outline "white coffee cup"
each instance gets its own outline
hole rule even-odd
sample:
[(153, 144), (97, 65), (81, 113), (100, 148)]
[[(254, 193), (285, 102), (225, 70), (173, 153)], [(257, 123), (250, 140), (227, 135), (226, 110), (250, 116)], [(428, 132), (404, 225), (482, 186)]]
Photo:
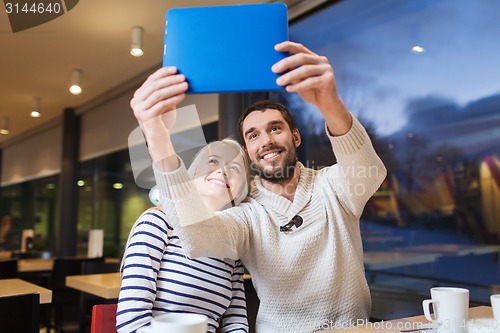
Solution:
[(152, 319), (150, 327), (138, 330), (138, 333), (207, 333), (207, 326), (208, 321), (206, 316), (199, 314), (177, 313), (172, 313), (155, 317)]
[[(437, 287), (435, 288), (431, 288), (431, 299), (425, 300), (422, 303), (425, 317), (432, 323), (436, 323), (438, 333), (462, 333), (466, 332), (469, 302), (469, 292), (467, 289), (450, 287)], [(430, 311), (430, 304), (433, 304), (434, 314), (434, 318), (432, 318)]]
[(500, 327), (500, 294), (494, 294), (496, 295), (491, 295), (490, 298), (493, 314), (494, 318), (499, 325)]

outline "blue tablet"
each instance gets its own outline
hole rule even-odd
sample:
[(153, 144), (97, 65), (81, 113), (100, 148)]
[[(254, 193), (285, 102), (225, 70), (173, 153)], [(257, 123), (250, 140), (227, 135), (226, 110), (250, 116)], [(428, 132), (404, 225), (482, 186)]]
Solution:
[(281, 2), (272, 4), (260, 4), (181, 8), (174, 8), (169, 10), (166, 15), (166, 28), (165, 32), (163, 66), (176, 66), (179, 72), (185, 75), (189, 85), (188, 93), (212, 93), (262, 91), (284, 89), (276, 84), (277, 74), (272, 73), (271, 66), (288, 55), (277, 51), (273, 48), (276, 44), (288, 40), (288, 27), (287, 6)]

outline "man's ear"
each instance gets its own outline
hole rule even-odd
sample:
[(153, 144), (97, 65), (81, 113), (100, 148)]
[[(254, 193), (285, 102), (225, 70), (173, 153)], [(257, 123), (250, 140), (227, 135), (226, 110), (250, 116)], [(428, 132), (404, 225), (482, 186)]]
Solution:
[(296, 148), (300, 146), (301, 142), (301, 138), (299, 130), (296, 128), (292, 131), (293, 141), (294, 139), (294, 144)]

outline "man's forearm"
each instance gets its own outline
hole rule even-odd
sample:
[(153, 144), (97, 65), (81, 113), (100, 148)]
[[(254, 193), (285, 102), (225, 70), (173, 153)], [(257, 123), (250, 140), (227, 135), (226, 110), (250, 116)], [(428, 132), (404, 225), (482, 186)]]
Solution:
[(170, 138), (170, 132), (163, 122), (161, 117), (157, 117), (141, 124), (141, 128), (144, 134), (148, 146), (148, 150), (153, 163), (157, 163), (157, 167), (166, 172), (173, 171), (179, 167), (178, 159)]
[(338, 98), (322, 105), (318, 106), (325, 119), (326, 124), (330, 134), (334, 136), (340, 136), (346, 134), (351, 129), (352, 123), (352, 117), (350, 113), (345, 106), (343, 102), (340, 98)]
[(331, 177), (330, 182), (337, 193), (339, 198), (350, 211), (356, 216), (360, 216), (367, 201), (378, 188), (386, 176), (387, 172), (383, 163), (375, 151), (369, 137), (364, 128), (357, 120), (353, 118), (353, 123), (349, 132), (342, 136), (330, 137), (331, 144), (338, 163), (332, 168), (330, 173)]
[(210, 256), (224, 258), (239, 259), (238, 252), (239, 244), (244, 242), (245, 236), (248, 232), (243, 229), (243, 225), (234, 221), (234, 217), (230, 216), (221, 217), (209, 209), (204, 203), (187, 173), (184, 165), (181, 161), (180, 167), (171, 172), (164, 172), (158, 168), (158, 162), (153, 165), (156, 181), (160, 190), (162, 203), (165, 213), (168, 217), (168, 221), (173, 224), (182, 243), (186, 255), (190, 258), (204, 256)]

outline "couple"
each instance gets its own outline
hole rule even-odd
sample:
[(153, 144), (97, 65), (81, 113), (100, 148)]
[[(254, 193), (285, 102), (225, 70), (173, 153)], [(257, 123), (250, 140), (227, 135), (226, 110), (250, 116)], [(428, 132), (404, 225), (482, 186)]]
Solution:
[[(243, 139), (245, 151), (258, 174), (255, 179), (255, 187), (249, 197), (237, 206), (222, 210), (211, 205), (210, 193), (199, 191), (198, 178), (193, 181), (177, 157), (169, 139), (169, 121), (161, 121), (161, 116), (173, 117), (175, 106), (183, 100), (187, 85), (185, 77), (176, 73), (175, 68), (163, 68), (152, 75), (136, 93), (131, 103), (135, 115), (143, 129), (154, 164), (156, 180), (161, 192), (164, 217), (170, 227), (175, 228), (175, 240), (182, 244), (181, 254), (193, 258), (204, 256), (234, 260), (241, 259), (251, 274), (260, 302), (256, 326), (257, 332), (308, 332), (329, 329), (369, 317), (371, 301), (364, 273), (362, 244), (360, 234), (359, 218), (367, 201), (380, 185), (386, 174), (385, 168), (373, 149), (369, 138), (361, 124), (347, 111), (337, 92), (332, 68), (327, 58), (315, 54), (299, 43), (284, 42), (276, 46), (276, 50), (292, 54), (271, 67), (275, 73), (282, 73), (277, 82), (289, 92), (296, 92), (306, 101), (316, 106), (325, 118), (326, 130), (338, 163), (318, 171), (306, 168), (297, 160), (296, 149), (300, 144), (300, 134), (289, 111), (281, 105), (267, 101), (254, 104), (245, 110), (239, 121), (238, 130)], [(165, 306), (152, 295), (146, 316), (154, 315), (157, 307)], [(121, 297), (117, 317), (119, 323), (121, 314), (128, 307)], [(156, 270), (150, 276), (153, 287)], [(126, 257), (135, 251), (129, 246)], [(209, 182), (212, 176), (208, 175), (201, 178)], [(298, 220), (302, 223), (293, 225), (288, 222)], [(227, 176), (228, 171), (222, 168), (221, 173)], [(237, 189), (229, 182), (231, 192)], [(127, 262), (125, 257), (125, 278)]]

